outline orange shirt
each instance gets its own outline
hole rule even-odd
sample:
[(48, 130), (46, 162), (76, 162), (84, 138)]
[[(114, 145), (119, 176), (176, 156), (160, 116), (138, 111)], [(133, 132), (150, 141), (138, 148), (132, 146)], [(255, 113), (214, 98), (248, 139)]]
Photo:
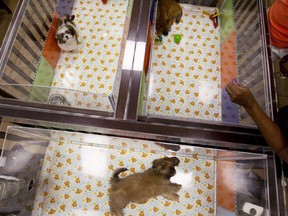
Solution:
[(270, 27), (271, 39), (272, 45), (278, 48), (288, 48), (288, 0), (275, 0), (273, 4), (269, 9), (269, 15), (268, 13)]

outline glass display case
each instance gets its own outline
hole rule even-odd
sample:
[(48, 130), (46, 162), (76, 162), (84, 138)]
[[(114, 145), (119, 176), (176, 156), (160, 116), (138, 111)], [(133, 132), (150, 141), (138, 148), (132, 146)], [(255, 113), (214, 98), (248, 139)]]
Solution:
[[(161, 43), (157, 43), (159, 39), (155, 30), (158, 2), (154, 0), (143, 1), (139, 0), (107, 1), (102, 2), (63, 0), (59, 1), (45, 0), (39, 1), (28, 0), (20, 2), (17, 15), (11, 25), (1, 50), (1, 103), (6, 105), (26, 107), (30, 109), (42, 109), (51, 112), (63, 111), (72, 113), (102, 116), (133, 120), (165, 121), (184, 121), (214, 124), (227, 124), (249, 126), (254, 124), (244, 109), (231, 102), (224, 87), (233, 80), (250, 88), (263, 110), (272, 117), (275, 110), (275, 97), (269, 57), (269, 39), (267, 39), (266, 5), (263, 0), (243, 1), (224, 0), (192, 1), (180, 1), (182, 16), (179, 24), (172, 24), (170, 34), (161, 37)], [(76, 50), (69, 52), (60, 49), (59, 40), (56, 39), (61, 21), (70, 18), (75, 24), (79, 42)], [(182, 40), (175, 42), (175, 36)]]
[[(118, 95), (125, 46), (130, 23), (133, 1), (126, 0), (114, 2), (110, 1), (106, 4), (99, 1), (47, 0), (39, 1), (28, 0), (19, 2), (19, 9), (16, 20), (11, 24), (10, 31), (5, 40), (2, 48), (1, 75), (1, 82), (0, 86), (2, 94), (17, 100), (57, 105), (102, 111), (113, 114)], [(69, 28), (74, 25), (74, 33)], [(73, 38), (77, 40), (77, 44), (73, 44)], [(65, 34), (63, 39), (60, 34)]]
[[(193, 121), (213, 121), (217, 123), (230, 123), (244, 125), (253, 125), (254, 123), (244, 109), (231, 102), (225, 88), (229, 82), (235, 81), (249, 88), (262, 108), (268, 115), (272, 116), (273, 110), (272, 102), (273, 96), (270, 91), (270, 73), (267, 42), (264, 22), (266, 13), (263, 1), (235, 1), (231, 0), (215, 1), (180, 1), (183, 16), (179, 24), (173, 24), (168, 35), (160, 37), (161, 43), (157, 34), (157, 14), (161, 13), (154, 6), (151, 12), (154, 16), (150, 21), (149, 35), (147, 41), (149, 48), (146, 53), (146, 63), (143, 74), (142, 91), (140, 98), (140, 105), (139, 114), (152, 118), (173, 119)], [(178, 36), (181, 40), (177, 41)]]
[(176, 157), (181, 161), (176, 168), (176, 174), (169, 181), (182, 185), (179, 195), (179, 202), (166, 199), (161, 196), (153, 197), (144, 204), (129, 203), (124, 210), (125, 215), (222, 215), (278, 215), (276, 210), (272, 203), (273, 199), (272, 195), (276, 189), (273, 178), (268, 173), (268, 164), (269, 158), (267, 154), (224, 150), (213, 148), (203, 148), (194, 146), (151, 141), (144, 139), (134, 139), (115, 136), (97, 135), (59, 130), (39, 129), (24, 127), (10, 126), (7, 130), (5, 140), (1, 148), (1, 174), (0, 179), (1, 193), (0, 214), (2, 215), (111, 215), (109, 205), (110, 179), (116, 169), (125, 167), (129, 170), (119, 175), (121, 179), (136, 173), (143, 172), (152, 166), (152, 161), (165, 157)]

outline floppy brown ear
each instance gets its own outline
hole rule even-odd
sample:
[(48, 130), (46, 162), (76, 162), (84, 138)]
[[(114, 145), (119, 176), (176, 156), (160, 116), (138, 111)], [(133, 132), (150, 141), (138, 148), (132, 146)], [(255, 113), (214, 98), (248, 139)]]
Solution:
[(176, 157), (172, 157), (171, 159), (173, 160), (173, 164), (174, 166), (178, 166), (180, 162), (180, 160)]
[(158, 8), (156, 18), (156, 20), (158, 20), (160, 16), (160, 8)]
[(153, 161), (152, 168), (158, 170), (160, 170), (163, 163), (161, 159), (157, 159)]
[(172, 8), (169, 8), (167, 11), (167, 20), (168, 22), (168, 18), (169, 20), (174, 18), (174, 14), (173, 13)]
[(161, 19), (162, 20), (167, 20), (168, 16), (168, 13), (166, 9), (164, 8), (166, 7), (161, 6), (161, 3), (158, 8), (157, 15), (157, 20)]

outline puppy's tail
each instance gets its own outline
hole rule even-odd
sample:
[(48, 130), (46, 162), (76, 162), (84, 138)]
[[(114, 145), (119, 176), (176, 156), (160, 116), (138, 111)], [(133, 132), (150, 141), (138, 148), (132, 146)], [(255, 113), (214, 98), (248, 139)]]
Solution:
[(113, 175), (110, 180), (111, 185), (112, 184), (119, 181), (120, 179), (118, 175), (122, 172), (124, 172), (128, 170), (127, 168), (118, 168), (118, 169), (114, 171)]

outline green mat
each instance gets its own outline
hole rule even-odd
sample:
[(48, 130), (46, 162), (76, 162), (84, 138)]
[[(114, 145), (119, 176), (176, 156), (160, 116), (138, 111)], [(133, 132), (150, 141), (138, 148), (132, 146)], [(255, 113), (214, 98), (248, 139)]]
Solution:
[(33, 85), (30, 95), (29, 99), (30, 101), (41, 102), (47, 102), (47, 100), (49, 96), (54, 75), (54, 72), (52, 68), (46, 59), (42, 56), (41, 58), (39, 67), (36, 73), (36, 76)]
[(221, 44), (225, 42), (226, 39), (230, 36), (233, 31), (235, 31), (234, 17), (233, 12), (233, 7), (232, 0), (226, 0), (220, 9), (220, 25), (221, 31), (220, 38)]
[(145, 79), (146, 77), (144, 70), (142, 73), (141, 82), (141, 87), (140, 91), (139, 102), (138, 107), (139, 107), (138, 111), (138, 115), (142, 115), (144, 102), (146, 85)]

